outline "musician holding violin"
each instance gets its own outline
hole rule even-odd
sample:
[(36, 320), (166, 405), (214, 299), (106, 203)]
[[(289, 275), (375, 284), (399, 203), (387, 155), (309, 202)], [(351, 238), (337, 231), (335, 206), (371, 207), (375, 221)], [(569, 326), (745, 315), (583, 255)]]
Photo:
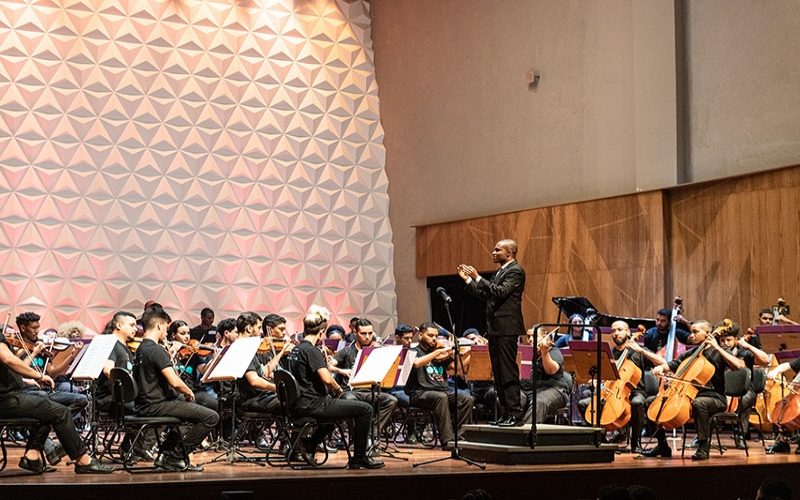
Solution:
[[(543, 423), (547, 417), (555, 415), (557, 410), (567, 405), (572, 387), (572, 383), (563, 370), (564, 359), (560, 349), (556, 347), (552, 337), (557, 331), (547, 333), (543, 327), (536, 334), (536, 340), (533, 344), (533, 329), (528, 330), (528, 337), (538, 352), (536, 364), (533, 368), (536, 373), (537, 382), (535, 415), (536, 423)], [(534, 418), (533, 397), (533, 387), (530, 379), (526, 378), (521, 381), (521, 388), (523, 392), (523, 405), (525, 409), (524, 423), (532, 423)]]
[[(667, 363), (662, 357), (639, 345), (635, 336), (631, 335), (630, 327), (625, 321), (619, 320), (611, 324), (611, 337), (613, 344), (612, 353), (620, 374), (620, 383), (628, 386), (618, 392), (628, 395), (624, 397), (613, 389), (606, 399), (605, 404), (602, 408), (597, 410), (601, 412), (601, 421), (608, 420), (616, 421), (607, 414), (615, 410), (629, 418), (631, 430), (630, 449), (632, 453), (642, 453), (641, 434), (645, 420), (646, 394), (644, 371)], [(579, 407), (581, 414), (585, 414), (591, 403), (590, 398), (586, 398), (579, 401)], [(634, 380), (639, 380), (631, 388), (630, 383)], [(627, 367), (626, 361), (630, 362), (633, 366)], [(643, 334), (645, 327), (640, 327)], [(619, 401), (611, 398), (622, 398)], [(615, 408), (616, 404), (623, 408)], [(622, 422), (620, 426), (626, 425)], [(623, 360), (623, 364), (618, 363)]]
[[(8, 341), (17, 349), (17, 356), (39, 372), (54, 378), (65, 373), (70, 364), (77, 354), (78, 350), (70, 348), (70, 353), (59, 357), (63, 360), (56, 363), (52, 362), (54, 358), (53, 344), (48, 345), (39, 339), (40, 321), (40, 316), (32, 312), (26, 312), (16, 316), (16, 322), (19, 332)], [(53, 388), (45, 393), (48, 398), (69, 408), (75, 418), (88, 407), (88, 399), (85, 395), (68, 391), (57, 391)], [(31, 391), (41, 391), (39, 387), (31, 382), (25, 390)]]
[[(354, 389), (349, 386), (349, 380), (352, 376), (355, 362), (359, 352), (365, 347), (373, 347), (374, 327), (368, 318), (362, 317), (355, 322), (355, 340), (346, 347), (338, 351), (329, 364), (330, 371), (341, 378), (337, 381), (344, 386), (344, 391), (341, 395), (341, 399), (362, 401), (373, 404), (373, 394), (371, 388), (360, 388)], [(386, 426), (398, 403), (397, 398), (390, 393), (381, 391), (377, 395), (378, 403), (380, 410), (376, 424), (378, 432)]]
[(187, 323), (181, 320), (174, 320), (167, 329), (167, 345), (176, 371), (183, 381), (194, 393), (195, 397), (194, 401), (199, 404), (214, 411), (218, 410), (218, 403), (214, 394), (208, 392), (202, 387), (198, 378), (199, 373), (198, 366), (202, 363), (203, 359), (213, 354), (213, 345), (201, 344), (198, 340), (190, 338), (190, 329)]
[[(737, 370), (745, 367), (745, 362), (716, 340), (737, 335), (732, 322), (728, 320), (715, 326), (712, 333), (712, 326), (707, 320), (699, 320), (692, 323), (689, 342), (697, 346), (671, 361), (653, 368), (652, 373), (657, 376), (667, 375), (673, 373), (674, 377), (668, 377), (669, 386), (656, 397), (648, 409), (648, 418), (660, 427), (655, 436), (658, 442), (657, 447), (643, 452), (644, 457), (671, 457), (671, 450), (666, 440), (665, 430), (679, 427), (687, 422), (690, 414), (694, 419), (697, 431), (697, 450), (692, 460), (705, 460), (709, 458), (710, 440), (710, 419), (714, 414), (724, 411), (727, 405), (724, 374), (726, 369)], [(673, 407), (677, 407), (674, 418), (670, 415)]]
[(272, 372), (281, 364), (285, 356), (294, 346), (287, 334), (286, 319), (278, 314), (270, 313), (265, 316), (261, 324), (262, 334), (262, 343), (257, 352), (260, 361), (263, 366), (263, 373), (265, 378), (272, 379)]
[[(360, 401), (337, 399), (343, 390), (329, 372), (327, 361), (321, 351), (317, 348), (317, 344), (324, 335), (330, 314), (327, 309), (315, 305), (310, 308), (303, 321), (304, 325), (303, 340), (290, 351), (287, 357), (286, 366), (295, 378), (299, 388), (299, 395), (293, 410), (296, 415), (327, 419), (354, 419), (354, 428), (352, 435), (354, 452), (347, 466), (351, 469), (375, 469), (384, 467), (384, 463), (366, 455), (373, 410), (370, 404)], [(308, 451), (315, 450), (331, 430), (320, 425), (312, 436), (301, 441), (303, 448)], [(329, 390), (333, 397), (328, 396)]]
[(65, 451), (75, 463), (75, 473), (110, 473), (115, 469), (106, 466), (88, 454), (88, 450), (80, 435), (76, 431), (68, 408), (50, 399), (40, 392), (24, 391), (23, 377), (31, 379), (42, 389), (53, 387), (54, 381), (50, 376), (35, 369), (20, 359), (12, 352), (5, 336), (0, 336), (0, 418), (6, 419), (25, 418), (34, 418), (40, 421), (41, 426), (29, 436), (25, 451), (19, 462), (20, 468), (39, 474), (56, 470), (47, 466), (40, 458), (44, 442), (52, 429), (56, 434)]

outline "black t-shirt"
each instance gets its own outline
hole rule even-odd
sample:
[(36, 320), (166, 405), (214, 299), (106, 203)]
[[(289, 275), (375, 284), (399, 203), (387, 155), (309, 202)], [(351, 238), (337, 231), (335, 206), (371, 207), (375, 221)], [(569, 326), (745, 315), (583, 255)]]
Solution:
[(750, 351), (746, 349), (739, 348), (736, 353), (736, 356), (744, 361), (745, 364), (748, 369), (752, 370), (755, 364), (755, 358), (754, 354)]
[[(0, 363), (0, 395), (4, 395), (16, 392), (21, 390), (24, 388), (24, 384), (22, 380), (22, 376), (14, 371), (4, 364)], [(4, 343), (13, 354), (13, 350), (6, 340), (4, 335), (0, 334), (0, 343)]]
[[(715, 397), (726, 403), (724, 376), (725, 371), (728, 366), (722, 355), (712, 348), (707, 348), (702, 354), (715, 368), (715, 372), (708, 384), (703, 388), (698, 390), (698, 397)], [(697, 347), (687, 351), (674, 360), (668, 363), (670, 370), (674, 372), (676, 377), (680, 377), (680, 374), (676, 371), (684, 360), (690, 357), (699, 348)], [(730, 353), (732, 352), (723, 346), (723, 349)]]
[(800, 357), (790, 360), (789, 364), (790, 368), (796, 373), (800, 373)]
[[(656, 353), (666, 345), (669, 336), (669, 332), (663, 334), (659, 333), (656, 327), (652, 327), (646, 331), (643, 341), (644, 346), (652, 352)], [(689, 340), (690, 333), (679, 326), (676, 326), (676, 332), (675, 336), (679, 342), (684, 344), (689, 345)]]
[[(354, 342), (346, 347), (338, 351), (334, 359), (337, 363), (337, 367), (340, 369), (352, 369), (359, 351)], [(349, 381), (349, 378), (339, 374), (335, 374), (334, 377), (340, 385), (344, 387), (348, 385)]]
[[(405, 386), (405, 392), (410, 395), (415, 392), (422, 391), (435, 391), (446, 392), (449, 390), (447, 380), (447, 367), (452, 363), (452, 359), (448, 358), (440, 361), (433, 360), (426, 364), (421, 366), (412, 368)], [(428, 355), (431, 351), (426, 350), (421, 344), (412, 350), (416, 351), (418, 358)]]
[(314, 408), (322, 405), (327, 394), (327, 389), (317, 373), (319, 369), (328, 367), (322, 352), (307, 340), (303, 340), (289, 352), (286, 365), (297, 381), (300, 392), (295, 408), (302, 410)]
[(138, 386), (139, 392), (136, 402), (137, 411), (150, 405), (170, 400), (177, 399), (178, 395), (161, 372), (164, 368), (174, 369), (167, 350), (150, 339), (144, 338), (136, 352), (136, 361), (134, 367), (133, 374)]
[[(552, 375), (546, 373), (543, 369), (541, 356), (537, 356), (537, 360), (535, 369), (537, 378), (537, 389), (552, 388), (557, 388), (569, 392), (571, 389), (570, 385), (564, 375), (563, 366), (564, 361), (563, 356), (559, 348), (552, 346), (549, 351), (551, 359), (558, 364), (558, 370)], [(522, 390), (531, 391), (532, 387), (530, 379), (521, 379)]]
[[(131, 373), (133, 369), (134, 356), (128, 347), (118, 340), (110, 354), (108, 359), (114, 362), (114, 367), (124, 369)], [(97, 380), (96, 397), (98, 398), (107, 397), (111, 395), (108, 379), (102, 370)]]
[(255, 355), (248, 366), (244, 376), (237, 380), (239, 391), (242, 397), (246, 400), (254, 398), (266, 393), (272, 393), (274, 392), (254, 387), (249, 382), (246, 377), (247, 372), (255, 372), (259, 377), (263, 377), (263, 370), (261, 360), (259, 359), (259, 355)]
[(189, 331), (190, 339), (195, 339), (201, 342), (214, 342), (215, 340), (212, 335), (209, 335), (210, 332), (215, 332), (216, 328), (213, 324), (208, 331), (200, 325), (194, 327)]

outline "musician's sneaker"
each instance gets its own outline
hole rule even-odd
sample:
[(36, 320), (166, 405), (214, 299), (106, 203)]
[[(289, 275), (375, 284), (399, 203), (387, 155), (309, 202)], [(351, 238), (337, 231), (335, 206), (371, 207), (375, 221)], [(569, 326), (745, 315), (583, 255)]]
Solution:
[(766, 447), (766, 454), (786, 453), (790, 453), (790, 446), (788, 442), (784, 441), (776, 441), (773, 445)]

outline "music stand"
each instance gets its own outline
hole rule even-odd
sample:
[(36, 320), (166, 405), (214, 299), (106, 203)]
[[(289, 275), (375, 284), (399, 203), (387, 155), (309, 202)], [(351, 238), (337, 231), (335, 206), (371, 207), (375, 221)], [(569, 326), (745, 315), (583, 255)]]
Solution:
[(594, 341), (572, 341), (569, 345), (575, 367), (576, 380), (580, 383), (590, 383), (594, 380), (594, 396), (589, 403), (594, 420), (589, 423), (600, 429), (601, 381), (599, 377), (599, 371), (605, 373), (603, 381), (611, 381), (620, 379), (615, 360), (608, 344), (601, 341), (600, 346), (599, 358), (602, 369), (598, 371), (598, 343)]
[(236, 380), (244, 376), (250, 363), (254, 358), (262, 340), (260, 337), (251, 337), (242, 339), (238, 339), (218, 353), (212, 361), (201, 381), (205, 383), (232, 381), (233, 392), (231, 422), (231, 438), (226, 444), (224, 452), (201, 465), (219, 462), (224, 456), (228, 463), (233, 463), (242, 461), (263, 466), (265, 465), (239, 451), (236, 442), (235, 434), (236, 422), (236, 402), (239, 395)]
[[(485, 470), (485, 465), (472, 460), (461, 455), (461, 451), (459, 446), (458, 425), (459, 420), (458, 415), (458, 383), (456, 382), (453, 389), (454, 395), (454, 401), (453, 416), (456, 426), (454, 434), (454, 446), (450, 456), (430, 460), (412, 464), (413, 467), (429, 464), (451, 459), (465, 462), (478, 467), (482, 470)], [(459, 365), (461, 365), (463, 378), (467, 381), (467, 378), (460, 352), (459, 339), (457, 336), (453, 335), (454, 342), (453, 343), (454, 377), (458, 376)], [(453, 321), (450, 309), (450, 301), (445, 298), (444, 302), (451, 328), (451, 332), (455, 332), (455, 325)]]
[(762, 325), (755, 328), (756, 332), (762, 342), (762, 351), (775, 353), (782, 351), (800, 349), (800, 325)]
[[(369, 389), (371, 394), (371, 402), (374, 410), (373, 414), (377, 423), (380, 418), (381, 405), (378, 396), (382, 388), (393, 388), (399, 377), (406, 351), (400, 346), (386, 346), (379, 347), (364, 347), (359, 351), (354, 364), (354, 372), (349, 384), (352, 389)], [(380, 446), (380, 429), (377, 429), (377, 425), (371, 425), (372, 445), (371, 451)], [(407, 461), (407, 458), (394, 456), (387, 448), (385, 457)]]

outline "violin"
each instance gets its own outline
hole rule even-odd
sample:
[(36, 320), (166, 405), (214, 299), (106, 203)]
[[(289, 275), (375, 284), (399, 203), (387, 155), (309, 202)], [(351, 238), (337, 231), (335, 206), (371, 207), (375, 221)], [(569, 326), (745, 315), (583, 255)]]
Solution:
[(271, 352), (274, 354), (283, 350), (287, 339), (277, 339), (273, 338), (269, 335), (265, 336), (262, 340), (257, 351), (258, 354), (265, 354)]
[[(604, 382), (601, 394), (600, 418), (599, 425), (607, 430), (617, 430), (622, 428), (630, 421), (631, 413), (630, 393), (640, 382), (642, 375), (642, 370), (629, 359), (631, 349), (627, 347), (615, 364), (619, 374), (619, 379)], [(645, 327), (639, 324), (636, 333), (629, 337), (629, 340), (637, 341), (646, 331)], [(585, 415), (587, 422), (594, 423), (592, 412), (593, 408), (589, 406), (586, 410)]]
[(191, 339), (187, 344), (181, 344), (178, 350), (177, 355), (179, 359), (187, 359), (195, 354), (202, 357), (208, 356), (214, 353), (215, 348), (213, 344), (209, 343), (205, 343), (201, 344), (199, 340), (195, 339)]
[[(691, 415), (691, 405), (701, 388), (707, 386), (716, 372), (715, 366), (704, 357), (703, 353), (708, 345), (699, 345), (690, 356), (683, 360), (667, 388), (660, 392), (648, 409), (647, 416), (652, 422), (666, 430), (675, 429), (687, 423)], [(730, 330), (733, 326), (731, 319), (724, 319), (724, 325), (712, 333), (715, 337)]]

